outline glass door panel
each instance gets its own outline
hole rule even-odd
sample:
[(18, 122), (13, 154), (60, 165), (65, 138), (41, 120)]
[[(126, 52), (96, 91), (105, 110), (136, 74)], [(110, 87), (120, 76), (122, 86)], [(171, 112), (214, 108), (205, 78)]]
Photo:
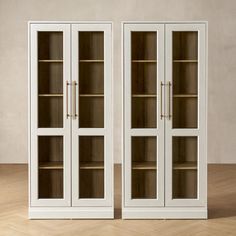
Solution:
[[(155, 128), (157, 121), (156, 115), (157, 111), (157, 101), (156, 103), (157, 95), (157, 32), (131, 32), (131, 79), (132, 101), (131, 110), (132, 118), (132, 128)], [(148, 199), (157, 197), (156, 182), (157, 178), (156, 169), (156, 137), (132, 137), (131, 151), (132, 161), (132, 178), (131, 182), (132, 186), (132, 193), (131, 195), (132, 199)]]
[(156, 80), (157, 76), (157, 32), (131, 32), (131, 45), (132, 50), (131, 55), (131, 61), (132, 99), (132, 128), (155, 128), (157, 125), (157, 120), (156, 116), (157, 110), (157, 106), (156, 102), (157, 92), (156, 88), (157, 88)]
[[(38, 32), (38, 128), (63, 128), (63, 32), (58, 32), (54, 31), (52, 32)], [(39, 179), (38, 188), (38, 197), (44, 199), (59, 198), (63, 198), (63, 136), (38, 136), (38, 181)]]
[(104, 198), (104, 136), (80, 136), (79, 139), (79, 198)]
[[(69, 206), (71, 201), (70, 178), (71, 171), (70, 148), (71, 137), (70, 130), (70, 120), (66, 113), (70, 113), (70, 104), (69, 89), (67, 86), (70, 82), (70, 25), (66, 24), (30, 23), (30, 97), (31, 137), (30, 141), (31, 147), (31, 171), (30, 186), (31, 206), (36, 207), (41, 206), (45, 207), (50, 206)], [(68, 88), (67, 99), (64, 91)]]
[(198, 144), (197, 137), (186, 137), (172, 137), (172, 146), (173, 164), (172, 162), (173, 170), (172, 176), (173, 180), (172, 188), (173, 199), (196, 198), (197, 198), (197, 193), (198, 183), (197, 179), (198, 159)]
[(164, 190), (164, 122), (161, 118), (161, 107), (164, 106), (164, 100), (158, 98), (161, 93), (161, 86), (164, 82), (164, 25), (160, 24), (130, 24), (124, 24), (124, 105), (125, 117), (124, 121), (125, 147), (124, 167), (125, 189), (124, 193), (125, 207), (140, 207), (163, 206)]
[(166, 83), (171, 87), (167, 87), (166, 100), (166, 109), (170, 115), (166, 121), (165, 136), (166, 148), (166, 206), (203, 206), (203, 196), (206, 186), (204, 182), (206, 174), (205, 169), (206, 166), (204, 152), (206, 125), (205, 114), (206, 107), (205, 93), (206, 89), (205, 78), (205, 24), (166, 24)]
[(111, 134), (112, 127), (111, 116), (112, 111), (111, 86), (112, 79), (111, 68), (111, 57), (112, 53), (111, 46), (111, 24), (106, 23), (100, 24), (72, 24), (72, 76), (73, 80), (72, 84), (76, 84), (76, 89), (71, 89), (77, 93), (71, 95), (76, 104), (75, 108), (78, 114), (72, 121), (72, 144), (73, 148), (72, 153), (72, 169), (74, 178), (72, 180), (72, 205), (85, 207), (112, 206), (112, 162), (111, 145), (112, 141)]
[(63, 32), (38, 32), (38, 128), (63, 128)]
[(63, 198), (63, 136), (38, 136), (38, 176), (39, 181), (38, 188), (38, 194), (40, 199), (47, 198), (45, 199), (58, 198)]
[(132, 137), (132, 198), (135, 199), (139, 198), (144, 199), (156, 198), (157, 196), (156, 182), (157, 178), (156, 160), (157, 152), (156, 141), (156, 137)]
[(173, 34), (173, 88), (173, 128), (198, 128), (198, 31), (188, 31), (184, 32), (174, 31)]
[[(173, 128), (190, 129), (190, 128), (194, 129), (198, 127), (198, 31), (186, 31), (188, 32), (175, 31), (173, 34), (173, 92)], [(173, 170), (172, 175), (172, 194), (173, 199), (182, 199), (197, 198), (197, 156), (198, 158), (197, 149), (197, 137), (178, 137), (176, 136), (172, 138), (172, 155), (173, 161), (172, 166)]]
[(104, 32), (97, 32), (79, 32), (79, 96), (79, 128), (104, 128)]

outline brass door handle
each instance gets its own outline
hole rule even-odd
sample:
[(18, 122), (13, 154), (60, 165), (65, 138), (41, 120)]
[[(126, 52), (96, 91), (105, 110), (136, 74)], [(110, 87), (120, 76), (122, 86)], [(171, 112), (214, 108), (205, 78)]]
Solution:
[(68, 119), (70, 116), (68, 108), (68, 87), (70, 84), (67, 80), (66, 82), (66, 118)]
[(168, 88), (168, 116), (167, 116), (170, 121), (171, 117), (171, 84), (170, 80), (167, 84)]
[(160, 93), (160, 115), (161, 121), (163, 117), (164, 119), (165, 115), (163, 115), (163, 109), (162, 100), (163, 94), (163, 90), (162, 90), (164, 85), (165, 85), (162, 81), (160, 84), (161, 88)]
[(76, 81), (73, 81), (72, 84), (72, 118), (75, 119), (77, 119), (75, 118), (79, 115), (76, 114), (76, 85), (77, 85)]

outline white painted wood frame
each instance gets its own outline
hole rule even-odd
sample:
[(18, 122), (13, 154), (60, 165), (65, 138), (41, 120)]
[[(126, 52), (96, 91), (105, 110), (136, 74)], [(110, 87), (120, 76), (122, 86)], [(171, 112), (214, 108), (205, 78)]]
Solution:
[[(172, 36), (174, 31), (179, 31), (183, 32), (194, 31), (198, 33), (198, 81), (198, 120), (196, 129), (186, 128), (172, 128), (173, 117), (170, 119), (166, 119), (165, 136), (165, 143), (166, 147), (165, 152), (165, 158), (166, 162), (165, 169), (165, 184), (166, 188), (165, 201), (165, 206), (206, 206), (207, 196), (207, 160), (206, 145), (207, 141), (206, 136), (207, 129), (206, 124), (207, 119), (206, 114), (206, 102), (207, 104), (206, 95), (206, 29), (205, 24), (181, 24), (166, 24), (166, 40), (165, 67), (166, 83), (170, 82), (173, 85), (172, 76), (173, 66), (173, 49), (172, 47), (173, 43)], [(172, 137), (176, 136), (193, 137), (197, 137), (198, 152), (197, 167), (197, 191), (198, 195), (196, 199), (173, 199), (172, 194), (172, 146)], [(172, 91), (173, 87), (171, 85), (170, 102), (171, 116), (173, 113), (172, 109), (173, 107), (173, 95)], [(168, 104), (166, 102), (166, 110)]]
[[(30, 167), (30, 188), (31, 192), (30, 199), (30, 206), (70, 206), (71, 202), (70, 191), (71, 193), (71, 161), (70, 157), (71, 155), (70, 144), (71, 140), (70, 131), (70, 126), (71, 120), (66, 118), (66, 101), (65, 97), (66, 85), (66, 80), (70, 81), (70, 26), (66, 24), (35, 24), (31, 26), (30, 56), (30, 60), (31, 94), (30, 92), (31, 100), (31, 105), (30, 109), (31, 119), (31, 136), (30, 134), (31, 140)], [(38, 32), (45, 32), (47, 31), (52, 32), (54, 31), (63, 32), (63, 93), (64, 97), (63, 102), (63, 128), (38, 128)], [(63, 162), (64, 166), (63, 171), (63, 198), (59, 199), (40, 199), (38, 196), (38, 136), (63, 136)]]
[[(164, 119), (161, 119), (161, 106), (160, 102), (162, 101), (162, 106), (164, 109), (164, 100), (160, 100), (161, 88), (160, 84), (164, 82), (164, 26), (163, 24), (128, 24), (124, 26), (123, 31), (124, 37), (123, 41), (124, 51), (124, 62), (123, 66), (124, 74), (124, 119), (123, 123), (124, 129), (124, 143), (125, 147), (123, 163), (124, 176), (123, 187), (124, 190), (123, 195), (124, 200), (123, 204), (126, 206), (152, 207), (155, 206), (164, 206)], [(157, 128), (131, 128), (131, 58), (131, 33), (136, 31), (149, 32), (156, 32), (157, 42), (156, 40), (157, 48), (157, 76), (156, 81), (157, 89), (156, 87), (157, 95), (156, 104), (157, 108), (156, 109), (157, 113), (156, 116)], [(156, 145), (157, 149), (156, 164), (156, 177), (157, 175), (156, 183), (156, 187), (157, 191), (156, 198), (152, 199), (132, 199), (131, 194), (131, 172), (132, 174), (131, 165), (131, 138), (137, 136), (143, 137), (148, 136), (156, 137), (157, 142)]]
[[(79, 78), (79, 47), (78, 49), (79, 41), (79, 32), (83, 31), (88, 31), (93, 32), (97, 31), (104, 32), (104, 128), (79, 128), (79, 124), (78, 120), (80, 116), (79, 113), (77, 118), (72, 120), (72, 177), (72, 206), (113, 206), (113, 179), (112, 175), (113, 171), (112, 140), (112, 83), (111, 79), (112, 77), (112, 51), (111, 24), (73, 24), (72, 27), (72, 81), (76, 81), (77, 85), (76, 101), (80, 101), (79, 100), (79, 85), (80, 87)], [(79, 198), (79, 150), (78, 139), (82, 136), (100, 136), (104, 137), (104, 192), (104, 198), (98, 199), (94, 198), (90, 199)], [(78, 114), (79, 108), (79, 102), (76, 102), (76, 110)]]

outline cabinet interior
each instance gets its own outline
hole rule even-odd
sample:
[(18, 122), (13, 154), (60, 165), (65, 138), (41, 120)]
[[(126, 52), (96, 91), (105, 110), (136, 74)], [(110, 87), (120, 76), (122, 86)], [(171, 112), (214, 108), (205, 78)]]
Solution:
[(173, 92), (174, 96), (177, 95), (198, 95), (198, 64), (196, 63), (173, 63)]
[(104, 60), (104, 32), (102, 31), (81, 31), (77, 34), (79, 34), (79, 59), (82, 60)]
[(197, 137), (193, 136), (189, 137), (176, 137), (176, 136), (172, 138), (172, 150), (173, 164), (172, 162), (173, 168), (173, 179), (172, 183), (173, 193), (173, 198), (197, 198), (197, 189), (198, 181), (197, 183), (198, 155), (198, 141)]
[(133, 97), (132, 100), (132, 128), (155, 128), (156, 126), (156, 98), (154, 97), (147, 97), (143, 98), (137, 97)]
[(104, 198), (104, 136), (80, 136), (79, 139), (79, 198)]
[(101, 96), (95, 96), (93, 97), (80, 97), (79, 100), (79, 124), (80, 128), (103, 128), (104, 126), (104, 98)]
[(104, 128), (104, 32), (79, 32), (79, 96), (79, 127), (84, 128)]
[(181, 32), (175, 31), (177, 32), (173, 32), (173, 128), (198, 128), (198, 32), (192, 31)]
[(156, 198), (156, 182), (157, 170), (156, 165), (157, 165), (156, 161), (157, 145), (156, 137), (138, 137), (134, 136), (136, 137), (132, 137), (131, 145), (132, 149), (131, 153), (132, 157), (132, 198)]
[(157, 87), (157, 70), (156, 63), (133, 63), (132, 66), (132, 96), (139, 95), (156, 95)]
[(131, 110), (132, 118), (132, 128), (156, 128), (156, 111), (157, 89), (157, 41), (156, 32), (131, 32), (131, 69), (132, 91), (132, 112)]
[(63, 136), (38, 136), (38, 167), (39, 177), (38, 175), (39, 181), (38, 190), (39, 198), (63, 198)]
[(42, 32), (38, 32), (38, 59), (41, 60), (63, 60), (63, 32), (58, 31), (54, 31), (46, 32), (40, 31)]
[(191, 97), (185, 98), (187, 97), (178, 97), (174, 99), (173, 104), (173, 128), (197, 128), (198, 120), (198, 101), (196, 97)]
[(39, 97), (38, 103), (39, 101), (38, 108), (38, 116), (39, 128), (62, 128), (63, 126), (63, 97), (61, 96), (41, 96), (43, 97)]
[(173, 34), (173, 59), (176, 60), (197, 60), (198, 58), (198, 32), (196, 31), (174, 31)]
[(61, 63), (39, 63), (38, 68), (38, 90), (39, 96), (42, 95), (54, 94), (63, 95), (63, 64)]
[(38, 128), (63, 128), (63, 32), (38, 32)]
[(156, 32), (143, 31), (132, 31), (131, 34), (131, 50), (132, 60), (157, 60), (157, 41)]
[(79, 94), (83, 96), (84, 95), (104, 95), (104, 64), (102, 63), (84, 63), (80, 65), (79, 72), (79, 80), (80, 84), (79, 89)]

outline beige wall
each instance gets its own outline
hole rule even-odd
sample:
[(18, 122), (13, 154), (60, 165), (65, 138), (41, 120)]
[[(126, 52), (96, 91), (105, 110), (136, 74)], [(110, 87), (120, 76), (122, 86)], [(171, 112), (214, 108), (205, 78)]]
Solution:
[(205, 20), (209, 21), (209, 80), (208, 145), (208, 162), (227, 163), (236, 162), (236, 75), (236, 0), (230, 0), (119, 0), (40, 0), (0, 0), (0, 120), (0, 162), (12, 163), (17, 162), (27, 162), (27, 20), (109, 20), (114, 21), (114, 114), (116, 118), (114, 125), (115, 160), (120, 162), (121, 156), (121, 21), (130, 20), (146, 21), (151, 20)]

